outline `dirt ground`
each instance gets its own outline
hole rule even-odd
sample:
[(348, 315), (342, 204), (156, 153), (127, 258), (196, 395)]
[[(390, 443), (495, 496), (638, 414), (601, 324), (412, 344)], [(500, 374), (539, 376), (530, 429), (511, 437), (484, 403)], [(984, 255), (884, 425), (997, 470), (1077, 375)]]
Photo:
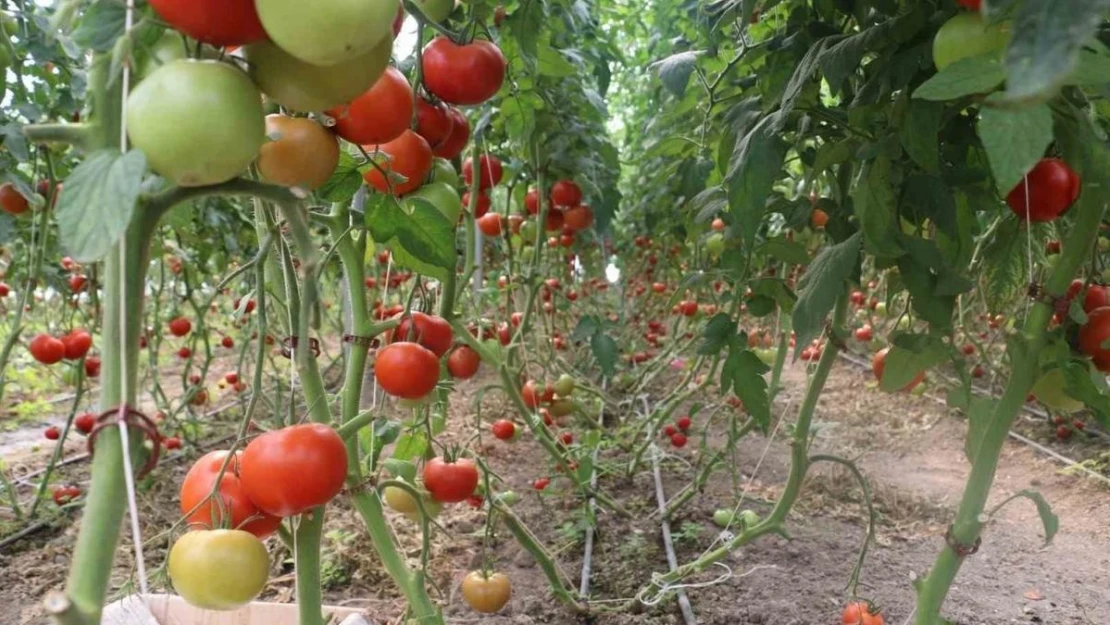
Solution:
[[(938, 552), (970, 467), (962, 454), (966, 423), (929, 398), (884, 395), (872, 387), (870, 374), (845, 362), (836, 367), (818, 408), (820, 428), (814, 451), (854, 459), (869, 479), (878, 513), (877, 535), (864, 566), (860, 593), (883, 607), (887, 623), (900, 624), (912, 621), (912, 577), (923, 574)], [(1110, 623), (1110, 491), (1101, 482), (1061, 472), (1059, 462), (1012, 441), (1005, 448), (992, 499), (995, 503), (1023, 489), (1036, 489), (1050, 502), (1062, 525), (1051, 546), (1044, 548), (1041, 524), (1032, 503), (1022, 498), (1005, 507), (991, 523), (979, 553), (969, 558), (950, 594), (944, 615), (963, 625), (1015, 624), (1090, 625)], [(592, 615), (580, 618), (554, 599), (541, 569), (502, 527), (490, 555), (497, 569), (511, 576), (514, 589), (511, 602), (498, 616), (478, 617), (458, 597), (459, 580), (480, 563), (485, 514), (461, 504), (447, 508), (439, 520), (443, 527), (434, 537), (429, 573), (450, 622), (524, 625), (533, 623), (618, 625), (682, 623), (673, 595), (651, 607), (629, 610), (630, 601), (654, 574), (667, 571), (650, 467), (629, 478), (617, 473), (628, 460), (614, 449), (605, 451), (599, 487), (633, 513), (631, 521), (600, 510), (590, 588)], [(699, 624), (805, 625), (836, 622), (866, 527), (860, 490), (845, 471), (817, 465), (788, 524), (792, 540), (770, 535), (736, 552), (689, 582), (687, 592)], [(559, 494), (569, 482), (556, 478), (541, 499), (531, 488), (532, 480), (549, 473), (541, 449), (526, 436), (511, 445), (487, 439), (482, 450), (495, 472), (524, 497), (513, 509), (556, 556), (571, 585), (579, 587), (585, 520), (581, 503)], [(353, 513), (340, 503), (330, 511), (323, 571), (328, 603), (364, 607), (379, 622), (398, 622), (402, 606)], [(45, 623), (38, 603), (45, 592), (62, 586), (77, 524), (61, 523), (4, 548), (0, 554), (0, 624)], [(784, 428), (768, 436), (750, 436), (740, 443), (734, 476), (744, 494), (742, 507), (765, 513), (783, 485), (790, 463)], [(679, 563), (690, 561), (715, 545), (721, 532), (711, 521), (713, 510), (737, 504), (730, 469), (722, 468), (703, 493), (691, 500), (672, 523)], [(165, 461), (141, 493), (148, 568), (162, 564), (167, 544), (158, 534), (177, 517), (176, 489), (193, 453)], [(702, 423), (695, 417), (694, 436), (683, 451), (660, 445), (665, 491), (670, 498), (691, 480)], [(473, 433), (472, 396), (490, 381), (478, 379), (462, 386), (452, 409), (448, 437), (462, 442)], [(275, 568), (264, 598), (280, 601), (294, 600), (290, 555), (271, 540)], [(804, 390), (805, 372), (800, 366), (788, 370), (775, 410), (792, 421)], [(404, 516), (390, 517), (407, 557), (418, 565), (419, 532)], [(1055, 449), (1071, 457), (1085, 457), (1090, 444), (1076, 439)], [(118, 583), (124, 584), (133, 559), (125, 543), (119, 551)], [(497, 394), (489, 394), (482, 415), (502, 411)], [(67, 477), (80, 481), (83, 465), (72, 466)], [(723, 439), (714, 427), (708, 440)]]

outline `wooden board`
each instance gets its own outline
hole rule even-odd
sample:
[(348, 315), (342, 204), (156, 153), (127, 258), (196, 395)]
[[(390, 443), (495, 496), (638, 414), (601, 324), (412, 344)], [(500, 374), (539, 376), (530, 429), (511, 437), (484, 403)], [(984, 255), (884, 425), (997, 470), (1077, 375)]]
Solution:
[[(179, 597), (170, 595), (151, 595), (144, 597), (134, 596), (106, 606), (101, 625), (298, 625), (297, 605), (258, 602), (252, 603), (238, 610), (226, 612), (203, 610), (192, 607)], [(337, 623), (360, 611), (352, 608), (324, 607), (325, 617), (332, 616), (332, 623)]]

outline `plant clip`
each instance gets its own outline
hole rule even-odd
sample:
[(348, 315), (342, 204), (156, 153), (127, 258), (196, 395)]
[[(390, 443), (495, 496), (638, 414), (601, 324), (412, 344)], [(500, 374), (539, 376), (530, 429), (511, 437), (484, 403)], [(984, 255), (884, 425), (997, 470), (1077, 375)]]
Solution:
[[(298, 337), (291, 336), (283, 339), (282, 344), (282, 356), (286, 358), (291, 358), (292, 354), (292, 350), (298, 346)], [(318, 358), (321, 352), (319, 341), (315, 338), (309, 338), (309, 348), (314, 358)]]
[(108, 410), (97, 416), (96, 423), (87, 438), (87, 445), (90, 456), (94, 455), (96, 437), (105, 428), (126, 423), (127, 425), (141, 430), (146, 438), (152, 442), (152, 450), (146, 462), (137, 474), (135, 479), (140, 479), (150, 473), (157, 465), (160, 453), (162, 437), (158, 430), (157, 425), (148, 417), (125, 403), (117, 408)]
[(349, 343), (362, 346), (369, 348), (375, 348), (380, 346), (380, 341), (374, 337), (364, 336), (359, 336), (348, 334), (344, 334), (341, 340), (345, 343)]
[(835, 332), (831, 323), (827, 323), (825, 327), (825, 334), (830, 344), (834, 346), (841, 351), (846, 351), (847, 347), (844, 341)]
[(976, 553), (980, 548), (982, 541), (982, 536), (978, 537), (974, 543), (970, 545), (958, 543), (952, 533), (952, 526), (949, 526), (945, 536), (945, 540), (948, 546), (961, 558), (965, 558)]

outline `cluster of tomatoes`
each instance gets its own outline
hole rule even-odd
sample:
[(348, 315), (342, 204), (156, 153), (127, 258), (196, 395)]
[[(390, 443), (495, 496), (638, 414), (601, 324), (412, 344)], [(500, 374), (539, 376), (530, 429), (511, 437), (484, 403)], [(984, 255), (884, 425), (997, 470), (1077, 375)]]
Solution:
[(663, 435), (669, 439), (675, 448), (684, 448), (688, 441), (687, 435), (692, 425), (692, 418), (686, 414), (676, 419), (674, 425), (668, 424), (663, 429)]
[[(57, 337), (45, 333), (37, 335), (30, 341), (28, 348), (31, 355), (36, 361), (46, 365), (52, 365), (65, 360), (77, 361), (85, 358), (92, 346), (93, 341), (92, 336), (84, 329), (75, 329), (64, 335)], [(93, 359), (91, 364), (87, 359), (85, 363), (86, 374), (90, 377), (96, 377), (99, 373), (100, 363), (99, 359)]]

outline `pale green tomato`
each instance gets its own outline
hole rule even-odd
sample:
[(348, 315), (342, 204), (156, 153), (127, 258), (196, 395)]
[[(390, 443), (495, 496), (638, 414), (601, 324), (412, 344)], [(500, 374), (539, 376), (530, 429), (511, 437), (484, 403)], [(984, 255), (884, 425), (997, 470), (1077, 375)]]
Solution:
[(907, 330), (911, 328), (914, 321), (910, 315), (904, 315), (897, 320), (896, 327), (897, 330)]
[(437, 183), (444, 183), (454, 187), (458, 185), (458, 174), (451, 162), (446, 159), (440, 157), (436, 157), (433, 162), (433, 166), (431, 176), (431, 181)]
[(917, 396), (923, 396), (928, 388), (927, 383), (923, 381), (911, 389), (911, 394)]
[(437, 23), (441, 23), (447, 19), (453, 11), (455, 4), (454, 0), (414, 0), (414, 4), (418, 6), (430, 20)]
[(270, 98), (282, 106), (293, 111), (308, 112), (324, 111), (351, 101), (368, 90), (384, 72), (389, 60), (392, 49), (392, 38), (386, 38), (376, 47), (351, 61), (327, 67), (318, 66), (299, 60), (269, 41), (249, 45), (243, 48), (243, 55), (248, 61), (250, 74), (260, 89)]
[(888, 312), (886, 302), (878, 302), (874, 311), (876, 315), (883, 316), (887, 316)]
[(1103, 237), (1099, 237), (1098, 242), (1098, 249), (1103, 252), (1110, 251), (1110, 239)]
[(734, 515), (732, 511), (727, 509), (717, 509), (713, 514), (713, 522), (719, 527), (723, 528), (727, 527), (732, 523)]
[(437, 208), (452, 224), (456, 224), (462, 211), (462, 205), (458, 194), (449, 184), (438, 182), (432, 182), (424, 185), (409, 195), (405, 196), (405, 201), (410, 203), (412, 198), (419, 198), (427, 201)]
[(767, 365), (770, 366), (775, 363), (777, 356), (777, 350), (770, 348), (756, 348), (754, 351), (759, 359)]
[(555, 390), (558, 395), (562, 397), (568, 397), (576, 390), (576, 382), (574, 378), (568, 374), (562, 374), (558, 379), (554, 385)]
[(725, 245), (724, 235), (718, 233), (714, 233), (707, 238), (706, 243), (706, 251), (712, 256), (717, 257), (724, 251)]
[(758, 514), (752, 510), (747, 509), (740, 512), (740, 521), (741, 525), (745, 530), (755, 526), (759, 523), (760, 519)]
[(246, 531), (221, 529), (192, 531), (181, 536), (171, 548), (168, 559), (168, 573), (175, 589), (190, 605), (207, 610), (233, 610), (250, 602), (262, 591), (268, 579), (269, 559), (265, 546), (258, 538)]
[(255, 8), (270, 40), (294, 57), (311, 64), (326, 67), (347, 63), (367, 53), (384, 41), (392, 42), (392, 24), (398, 10), (399, 0), (315, 0), (308, 2), (301, 0), (255, 0)]
[(529, 219), (522, 222), (520, 230), (520, 235), (526, 245), (530, 245), (534, 244), (537, 232), (536, 227), (536, 221)]

